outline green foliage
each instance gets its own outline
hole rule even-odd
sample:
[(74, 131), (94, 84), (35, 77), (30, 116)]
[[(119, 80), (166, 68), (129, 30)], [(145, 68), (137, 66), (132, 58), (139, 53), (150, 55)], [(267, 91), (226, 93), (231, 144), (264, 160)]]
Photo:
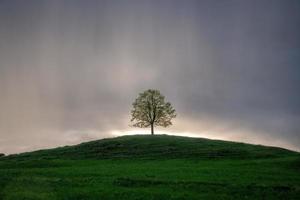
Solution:
[(135, 101), (133, 104), (133, 109), (131, 112), (132, 117), (131, 121), (134, 122), (133, 126), (142, 128), (146, 128), (151, 126), (152, 130), (152, 135), (153, 133), (153, 127), (156, 126), (169, 127), (167, 126), (173, 125), (172, 124), (171, 120), (176, 117), (175, 109), (173, 108), (169, 102), (165, 102), (165, 97), (157, 90), (153, 90), (149, 89), (139, 94), (139, 96)]
[(19, 155), (12, 155), (4, 157), (0, 159), (9, 160), (15, 159), (16, 160), (43, 159), (109, 159), (114, 158), (118, 159), (122, 158), (133, 159), (166, 159), (183, 158), (200, 160), (215, 159), (245, 159), (268, 158), (276, 158), (284, 156), (291, 156), (298, 155), (298, 153), (287, 150), (286, 149), (241, 143), (217, 140), (213, 140), (201, 138), (193, 138), (176, 136), (162, 135), (156, 135), (152, 136), (148, 135), (134, 135), (132, 136), (125, 136), (88, 142), (73, 146), (60, 147), (55, 149), (43, 150), (27, 153), (23, 153)]
[(20, 161), (12, 160), (0, 161), (0, 200), (26, 199), (61, 200), (92, 199), (120, 200), (124, 199), (133, 200), (147, 200), (186, 199), (190, 200), (209, 199), (298, 199), (300, 193), (299, 156), (286, 156), (278, 158), (258, 159), (221, 159), (215, 160), (177, 159), (153, 159), (149, 160), (127, 159), (85, 160), (32, 160)]
[(126, 136), (89, 142), (76, 145), (7, 156), (0, 158), (0, 200), (31, 199), (60, 200), (93, 199), (122, 200), (120, 199), (136, 200), (141, 199), (145, 200), (186, 199), (190, 200), (207, 199), (298, 199), (300, 192), (300, 157), (299, 153), (279, 148), (216, 140), (163, 135), (136, 135), (134, 136)]

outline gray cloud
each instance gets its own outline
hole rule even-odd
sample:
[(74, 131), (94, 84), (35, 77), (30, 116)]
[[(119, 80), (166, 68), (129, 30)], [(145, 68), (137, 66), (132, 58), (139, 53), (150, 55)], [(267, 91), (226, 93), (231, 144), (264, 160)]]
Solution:
[(195, 135), (280, 146), (299, 150), (300, 96), (298, 92), (300, 83), (299, 55), (300, 47), (300, 24), (299, 1), (184, 1), (90, 1), (20, 1), (0, 1), (0, 152), (10, 153), (60, 145), (71, 144), (92, 139), (111, 136), (111, 130), (128, 130), (130, 104), (141, 90), (158, 87), (174, 105), (179, 115), (170, 131), (175, 133), (189, 132)]

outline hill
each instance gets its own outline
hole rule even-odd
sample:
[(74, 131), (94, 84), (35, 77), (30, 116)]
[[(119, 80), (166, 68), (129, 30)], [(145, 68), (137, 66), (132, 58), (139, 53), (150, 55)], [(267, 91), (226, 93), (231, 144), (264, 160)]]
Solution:
[(115, 200), (166, 200), (171, 199), (175, 200), (226, 199), (299, 199), (300, 193), (300, 157), (299, 153), (280, 148), (224, 141), (163, 135), (150, 136), (144, 135), (137, 135), (133, 136), (125, 136), (88, 142), (77, 145), (7, 156), (0, 158), (0, 200), (28, 199), (35, 200), (43, 199), (50, 200), (98, 199)]
[(108, 159), (117, 158), (162, 159), (180, 158), (197, 159), (238, 159), (261, 158), (273, 158), (285, 156), (297, 155), (298, 153), (288, 150), (282, 148), (233, 142), (218, 140), (213, 140), (201, 138), (196, 138), (175, 136), (163, 135), (133, 135), (131, 136), (124, 136), (113, 138), (99, 140), (88, 142), (73, 146), (59, 147), (59, 148), (43, 150), (15, 155), (7, 156), (6, 159), (87, 159)]

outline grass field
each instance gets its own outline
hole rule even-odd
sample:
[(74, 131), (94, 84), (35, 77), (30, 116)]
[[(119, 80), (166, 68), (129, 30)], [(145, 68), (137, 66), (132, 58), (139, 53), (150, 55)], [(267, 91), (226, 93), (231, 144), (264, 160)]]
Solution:
[(300, 199), (300, 157), (299, 153), (277, 148), (221, 141), (160, 135), (162, 136), (127, 136), (84, 143), (76, 146), (64, 147), (4, 157), (0, 161), (0, 199), (94, 199), (239, 199)]

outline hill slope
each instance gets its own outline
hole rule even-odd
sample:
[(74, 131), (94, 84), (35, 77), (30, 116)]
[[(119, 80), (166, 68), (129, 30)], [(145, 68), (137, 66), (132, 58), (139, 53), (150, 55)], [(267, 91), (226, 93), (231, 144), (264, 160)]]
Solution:
[(61, 147), (53, 149), (43, 150), (15, 155), (8, 156), (4, 159), (96, 159), (119, 158), (132, 158), (155, 159), (183, 158), (194, 159), (217, 159), (226, 158), (230, 159), (234, 158), (238, 159), (259, 158), (273, 158), (285, 156), (299, 155), (299, 153), (276, 147), (271, 147), (241, 143), (206, 139), (164, 135), (133, 135), (131, 136), (125, 136), (88, 142), (73, 146)]
[(100, 140), (84, 143), (78, 145), (38, 151), (8, 156), (0, 159), (0, 200), (24, 199), (39, 200), (50, 200), (99, 199), (116, 200), (177, 200), (186, 199), (190, 200), (207, 199), (242, 199), (246, 200), (253, 199), (299, 199), (300, 193), (300, 157), (298, 153), (279, 148), (197, 138), (192, 138), (162, 135), (151, 136), (145, 135), (134, 135)]

